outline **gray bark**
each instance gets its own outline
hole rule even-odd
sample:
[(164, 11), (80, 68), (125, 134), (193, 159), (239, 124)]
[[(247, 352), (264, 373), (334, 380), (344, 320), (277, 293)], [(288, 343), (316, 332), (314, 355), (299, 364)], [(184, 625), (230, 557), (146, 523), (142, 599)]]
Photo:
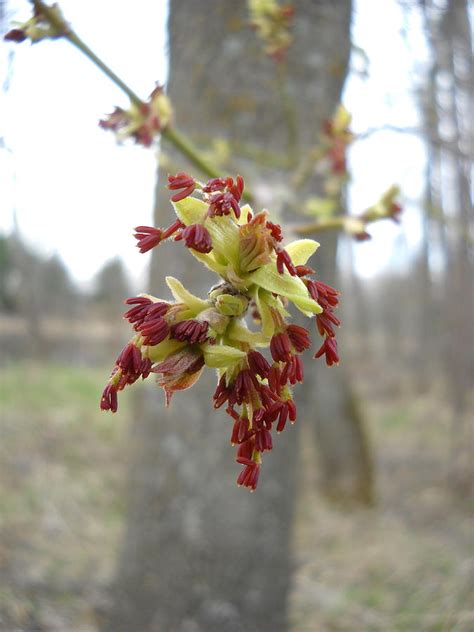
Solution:
[[(287, 603), (291, 574), (291, 532), (296, 485), (298, 425), (314, 422), (316, 392), (319, 436), (330, 453), (322, 459), (324, 475), (353, 490), (353, 470), (347, 486), (348, 471), (362, 455), (352, 448), (354, 436), (345, 432), (358, 427), (348, 409), (345, 385), (338, 371), (320, 367), (316, 375), (308, 369), (307, 381), (296, 396), (301, 413), (298, 423), (276, 438), (274, 452), (265, 456), (259, 488), (254, 495), (236, 488), (234, 481), (239, 469), (233, 462), (233, 452), (228, 445), (231, 426), (223, 411), (214, 412), (210, 402), (216, 378), (208, 372), (192, 390), (176, 395), (169, 410), (164, 410), (161, 392), (141, 391), (132, 431), (129, 513), (111, 611), (104, 628), (111, 631), (280, 632), (287, 630)], [(287, 135), (277, 94), (273, 62), (261, 56), (259, 43), (246, 23), (246, 3), (172, 0), (169, 21), (171, 67), (169, 93), (175, 106), (177, 125), (195, 138), (225, 137), (236, 141), (252, 141), (270, 151), (284, 151)], [(300, 0), (296, 5), (295, 42), (289, 54), (289, 89), (297, 111), (299, 143), (303, 148), (316, 140), (322, 119), (328, 117), (339, 100), (349, 58), (351, 1), (335, 2)], [(166, 296), (162, 279), (167, 273), (179, 278), (195, 292), (205, 292), (215, 280), (198, 267), (185, 251), (164, 243), (152, 263), (151, 292)], [(252, 184), (265, 183), (267, 188), (289, 186), (282, 173), (249, 170), (249, 163), (234, 156), (229, 173), (242, 172)], [(172, 217), (163, 177), (158, 186), (156, 225), (165, 225)], [(333, 279), (336, 241), (324, 246), (326, 257), (318, 260), (318, 272), (329, 282)], [(181, 170), (185, 167), (180, 156), (169, 154)], [(314, 389), (314, 375), (322, 382)], [(340, 428), (336, 439), (331, 426)]]

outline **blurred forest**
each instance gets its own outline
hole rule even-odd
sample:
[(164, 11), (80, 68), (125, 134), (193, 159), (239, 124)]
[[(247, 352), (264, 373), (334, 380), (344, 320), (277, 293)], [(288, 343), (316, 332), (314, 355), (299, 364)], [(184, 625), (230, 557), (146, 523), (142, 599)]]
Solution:
[[(214, 376), (177, 398), (165, 413), (161, 391), (145, 385), (124, 394), (120, 415), (106, 416), (97, 409), (101, 390), (116, 355), (130, 334), (121, 317), (124, 299), (138, 291), (120, 257), (107, 261), (87, 290), (75, 282), (59, 256), (46, 256), (25, 241), (18, 227), (0, 237), (0, 485), (0, 631), (216, 632), (473, 631), (473, 496), (474, 325), (473, 102), (472, 11), (467, 0), (399, 0), (405, 12), (419, 11), (431, 66), (416, 94), (422, 126), (416, 130), (399, 130), (422, 137), (428, 158), (420, 213), (422, 230), (417, 248), (407, 252), (401, 264), (367, 279), (357, 274), (356, 249), (365, 247), (346, 235), (322, 234), (315, 265), (321, 279), (342, 289), (341, 367), (308, 366), (298, 424), (282, 437), (265, 466), (265, 480), (253, 495), (236, 488), (225, 428), (209, 437), (208, 424), (225, 426), (220, 414), (209, 411)], [(287, 147), (284, 106), (275, 98), (273, 62), (263, 57), (254, 33), (246, 25), (246, 3), (170, 0), (169, 24), (170, 73), (168, 87), (180, 125), (198, 144), (222, 137), (230, 143), (250, 139), (276, 153)], [(312, 143), (308, 129), (318, 130), (340, 101), (351, 58), (350, 31), (352, 3), (298, 0), (295, 4), (294, 39), (288, 58), (290, 94), (298, 94), (297, 134), (302, 148)], [(275, 205), (289, 223), (294, 222), (282, 192), (291, 180), (285, 170), (254, 163), (237, 151), (222, 167), (226, 173), (242, 172), (267, 205)], [(151, 259), (150, 286), (156, 296), (164, 296), (163, 279), (170, 271), (197, 292), (207, 290), (209, 279), (183, 258), (177, 260), (165, 244)], [(171, 213), (163, 185), (165, 173), (188, 168), (177, 152), (167, 150), (156, 188), (155, 225), (164, 225)], [(298, 193), (300, 199), (322, 192), (317, 176)], [(400, 250), (406, 248), (402, 215)], [(0, 4), (4, 32), (6, 4)]]

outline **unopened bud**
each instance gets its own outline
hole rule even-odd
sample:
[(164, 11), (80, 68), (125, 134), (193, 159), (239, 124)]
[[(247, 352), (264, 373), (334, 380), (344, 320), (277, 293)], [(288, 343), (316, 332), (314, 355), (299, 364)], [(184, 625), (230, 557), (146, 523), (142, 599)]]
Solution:
[(229, 316), (240, 316), (244, 313), (248, 306), (249, 302), (247, 298), (241, 295), (222, 294), (216, 298), (216, 306), (220, 313)]

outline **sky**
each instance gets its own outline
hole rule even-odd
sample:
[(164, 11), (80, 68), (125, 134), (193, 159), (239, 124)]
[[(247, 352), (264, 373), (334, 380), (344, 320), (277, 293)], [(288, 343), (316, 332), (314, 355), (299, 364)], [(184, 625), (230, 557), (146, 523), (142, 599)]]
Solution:
[[(68, 43), (58, 40), (29, 45), (1, 44), (0, 78), (8, 75), (8, 58), (13, 53), (13, 69), (7, 94), (0, 96), (0, 134), (7, 148), (0, 149), (0, 232), (10, 233), (15, 218), (24, 239), (44, 255), (59, 254), (76, 280), (86, 288), (104, 262), (121, 255), (132, 278), (143, 283), (150, 255), (139, 255), (131, 235), (135, 225), (151, 224), (156, 166), (156, 151), (129, 144), (118, 146), (113, 135), (98, 128), (98, 119), (117, 105), (127, 107), (127, 99), (103, 74)], [(362, 57), (355, 54), (342, 101), (353, 114), (353, 129), (357, 134), (384, 127), (415, 128), (420, 126), (412, 78), (423, 69), (427, 55), (418, 14), (411, 12), (408, 25), (397, 0), (356, 0), (352, 40), (368, 57), (368, 78), (361, 77)], [(373, 133), (353, 144), (349, 158), (352, 179), (348, 193), (351, 212), (358, 213), (371, 204), (394, 182), (402, 187), (405, 211), (401, 228), (387, 220), (371, 227), (372, 241), (354, 245), (357, 271), (368, 278), (390, 267), (404, 268), (407, 252), (412, 252), (421, 237), (419, 205), (423, 195), (425, 154), (423, 142), (415, 135), (385, 130)], [(140, 95), (147, 96), (157, 81), (165, 82), (167, 70), (166, 39), (167, 1), (135, 0), (132, 13), (127, 2), (82, 0), (61, 0), (61, 9), (82, 39)], [(16, 20), (29, 16), (28, 0), (15, 0), (8, 5)]]

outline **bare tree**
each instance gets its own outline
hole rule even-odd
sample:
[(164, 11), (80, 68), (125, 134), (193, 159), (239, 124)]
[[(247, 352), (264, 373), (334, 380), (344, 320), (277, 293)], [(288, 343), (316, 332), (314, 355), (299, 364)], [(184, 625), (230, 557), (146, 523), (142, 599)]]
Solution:
[(440, 330), (441, 345), (439, 349), (449, 390), (453, 414), (452, 436), (453, 440), (452, 461), (453, 480), (464, 489), (469, 470), (468, 462), (466, 416), (467, 396), (472, 380), (473, 362), (471, 342), (474, 338), (472, 315), (474, 311), (473, 295), (469, 288), (473, 277), (473, 259), (474, 226), (472, 192), (473, 128), (474, 110), (472, 97), (474, 85), (471, 30), (468, 3), (464, 0), (450, 0), (441, 8), (432, 2), (424, 2), (427, 37), (431, 46), (432, 64), (428, 89), (430, 108), (426, 126), (431, 162), (428, 174), (428, 199), (435, 211), (431, 216), (432, 223), (436, 224), (439, 237), (439, 248), (443, 262), (443, 280), (439, 289), (443, 326)]

